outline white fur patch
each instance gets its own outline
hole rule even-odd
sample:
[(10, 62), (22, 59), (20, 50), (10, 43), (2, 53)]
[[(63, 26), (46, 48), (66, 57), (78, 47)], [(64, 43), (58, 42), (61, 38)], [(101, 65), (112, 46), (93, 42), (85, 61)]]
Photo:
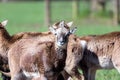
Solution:
[(114, 68), (113, 64), (110, 57), (106, 56), (102, 56), (98, 57), (99, 59), (99, 63), (101, 67), (101, 68), (106, 69), (110, 69)]
[(7, 24), (8, 20), (6, 20), (0, 23), (4, 26), (8, 25)]
[(81, 44), (83, 49), (85, 49), (85, 48), (87, 44), (88, 43), (84, 40), (81, 40), (80, 43)]
[(67, 80), (73, 80), (70, 76)]
[(41, 80), (47, 80), (47, 79), (42, 73), (40, 77), (41, 77)]
[(31, 77), (39, 77), (40, 76), (39, 72), (28, 72), (24, 70), (23, 73), (26, 75), (24, 76)]

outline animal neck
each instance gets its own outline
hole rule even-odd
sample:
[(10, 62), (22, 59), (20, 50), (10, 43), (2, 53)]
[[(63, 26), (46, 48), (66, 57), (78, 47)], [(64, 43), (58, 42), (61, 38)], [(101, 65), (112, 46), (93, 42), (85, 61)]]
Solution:
[(2, 41), (4, 41), (8, 42), (11, 38), (11, 37), (7, 31), (6, 30), (2, 30), (0, 33), (0, 41), (4, 42)]
[(67, 49), (63, 48), (57, 46), (56, 48), (55, 46), (55, 53), (56, 57), (55, 60), (55, 66), (56, 70), (60, 72), (61, 71), (63, 70), (65, 66), (65, 62), (67, 54)]
[(60, 59), (66, 59), (67, 49), (67, 44), (63, 45), (65, 46), (60, 46), (54, 45), (56, 46), (55, 49), (57, 54), (57, 58)]
[(57, 42), (55, 42), (55, 48), (58, 49), (64, 49), (62, 50), (67, 49), (67, 43), (61, 46), (57, 45)]
[(66, 54), (67, 50), (65, 49), (57, 48), (56, 51), (58, 60), (59, 59), (66, 59), (66, 56), (67, 52)]
[(2, 30), (4, 31), (1, 31), (0, 36), (0, 55), (4, 57), (8, 56), (7, 55), (7, 52), (9, 48), (10, 43), (9, 42), (11, 38), (11, 37), (6, 30)]

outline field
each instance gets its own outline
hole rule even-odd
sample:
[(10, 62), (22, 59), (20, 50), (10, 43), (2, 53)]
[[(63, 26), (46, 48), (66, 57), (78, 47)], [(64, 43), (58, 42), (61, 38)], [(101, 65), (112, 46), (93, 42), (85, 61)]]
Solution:
[[(43, 2), (10, 2), (8, 3), (0, 3), (0, 21), (7, 19), (9, 20), (8, 25), (6, 27), (8, 31), (11, 35), (14, 34), (21, 32), (26, 32), (31, 31), (36, 32), (34, 31), (41, 32), (46, 31), (48, 30), (48, 26), (44, 26), (45, 8), (45, 3)], [(102, 34), (107, 33), (113, 31), (120, 31), (120, 26), (115, 26), (112, 24), (112, 20), (109, 18), (104, 17), (102, 18), (98, 18), (97, 16), (97, 20), (93, 19), (95, 20), (90, 19), (87, 15), (89, 11), (89, 5), (86, 6), (85, 3), (81, 3), (80, 5), (80, 9), (81, 11), (80, 16), (77, 20), (73, 20), (72, 17), (72, 7), (71, 2), (52, 2), (52, 11), (51, 9), (52, 16), (51, 14), (52, 20), (51, 25), (56, 22), (59, 21), (64, 20), (68, 22), (69, 21), (74, 21), (74, 26), (78, 27), (77, 28), (77, 30), (76, 34), (80, 36), (95, 34)], [(99, 70), (97, 73), (96, 80), (120, 80), (120, 76), (116, 70)]]

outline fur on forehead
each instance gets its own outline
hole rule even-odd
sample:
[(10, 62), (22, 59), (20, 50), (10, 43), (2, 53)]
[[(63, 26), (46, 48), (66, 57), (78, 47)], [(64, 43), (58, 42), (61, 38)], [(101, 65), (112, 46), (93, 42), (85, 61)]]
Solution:
[(56, 29), (58, 32), (59, 33), (67, 33), (71, 30), (69, 29), (65, 29), (67, 28), (64, 27)]
[[(56, 29), (60, 28), (59, 24), (61, 23), (61, 21), (56, 23), (54, 25), (53, 23), (53, 28)], [(67, 29), (71, 29), (70, 28), (67, 24), (68, 23), (64, 23), (64, 27)]]

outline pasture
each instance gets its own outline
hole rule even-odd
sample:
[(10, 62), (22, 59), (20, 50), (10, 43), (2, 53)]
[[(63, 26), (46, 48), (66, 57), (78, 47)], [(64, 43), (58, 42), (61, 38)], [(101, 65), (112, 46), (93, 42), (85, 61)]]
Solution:
[[(8, 25), (6, 27), (8, 31), (11, 35), (17, 33), (22, 32), (26, 32), (31, 31), (36, 32), (34, 31), (41, 32), (49, 30), (47, 26), (44, 26), (45, 8), (44, 8), (45, 6), (44, 2), (10, 2), (8, 3), (0, 3), (0, 21), (7, 19), (9, 20)], [(74, 20), (74, 26), (78, 27), (77, 28), (77, 30), (76, 34), (80, 36), (95, 34), (102, 34), (107, 33), (113, 31), (120, 31), (120, 26), (116, 26), (112, 25), (112, 20), (108, 19), (110, 18), (105, 18), (105, 16), (102, 20), (101, 18), (94, 22), (95, 20), (88, 19), (90, 18), (88, 17), (86, 18), (87, 13), (87, 9), (89, 6), (89, 5), (86, 7), (83, 2), (83, 5), (81, 2), (80, 9), (81, 11), (80, 18), (76, 20)], [(63, 20), (68, 21), (73, 21), (72, 16), (72, 7), (71, 2), (52, 2), (52, 8), (51, 12), (52, 14), (51, 16), (52, 20), (51, 24), (53, 24), (55, 22)], [(99, 70), (97, 73), (96, 80), (120, 80), (120, 76), (118, 72), (115, 70)], [(84, 6), (84, 10), (83, 8)]]

